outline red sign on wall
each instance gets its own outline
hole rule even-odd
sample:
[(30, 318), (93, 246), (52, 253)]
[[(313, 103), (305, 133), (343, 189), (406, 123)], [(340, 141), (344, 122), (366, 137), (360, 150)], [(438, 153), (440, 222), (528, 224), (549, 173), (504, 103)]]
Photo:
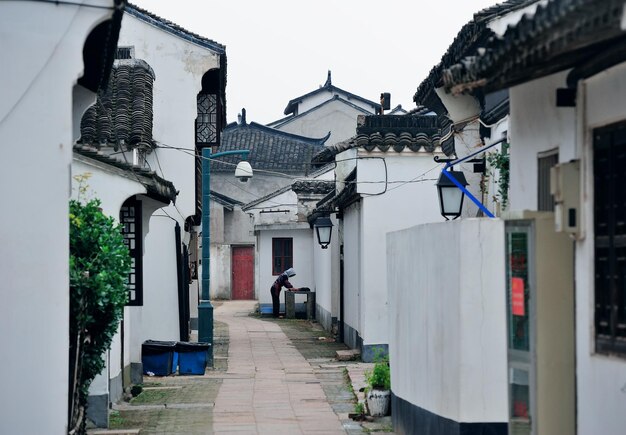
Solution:
[(513, 277), (511, 280), (511, 298), (512, 314), (516, 316), (525, 316), (524, 290), (524, 279), (517, 277)]

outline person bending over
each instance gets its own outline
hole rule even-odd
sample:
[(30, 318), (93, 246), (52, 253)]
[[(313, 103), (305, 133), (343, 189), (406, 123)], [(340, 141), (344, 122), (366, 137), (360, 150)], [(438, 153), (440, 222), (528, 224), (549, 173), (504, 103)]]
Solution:
[(272, 285), (270, 291), (272, 296), (273, 310), (273, 317), (279, 317), (280, 300), (279, 298), (282, 287), (284, 287), (292, 291), (298, 291), (298, 288), (294, 288), (292, 284), (289, 282), (289, 278), (295, 276), (296, 274), (293, 268), (289, 268), (279, 275), (278, 277)]

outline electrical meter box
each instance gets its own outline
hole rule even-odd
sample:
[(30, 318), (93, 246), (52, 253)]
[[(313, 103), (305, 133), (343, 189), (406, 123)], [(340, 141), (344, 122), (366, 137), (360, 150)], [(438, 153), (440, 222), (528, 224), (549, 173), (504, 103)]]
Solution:
[(580, 233), (580, 162), (578, 159), (573, 161), (558, 164), (552, 167), (550, 173), (550, 189), (555, 201), (555, 228), (557, 232), (566, 232), (574, 235), (578, 237)]

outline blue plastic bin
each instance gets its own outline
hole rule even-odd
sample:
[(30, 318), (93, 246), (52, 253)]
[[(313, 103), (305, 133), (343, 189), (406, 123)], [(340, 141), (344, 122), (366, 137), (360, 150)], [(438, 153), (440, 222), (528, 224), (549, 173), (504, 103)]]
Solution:
[(166, 341), (146, 340), (142, 345), (142, 356), (143, 374), (151, 374), (159, 376), (166, 376), (176, 372), (178, 364), (178, 356), (176, 350), (176, 341)]
[(194, 342), (178, 342), (176, 346), (176, 350), (178, 354), (179, 366), (179, 375), (204, 375), (207, 364), (208, 352), (210, 348), (210, 343)]

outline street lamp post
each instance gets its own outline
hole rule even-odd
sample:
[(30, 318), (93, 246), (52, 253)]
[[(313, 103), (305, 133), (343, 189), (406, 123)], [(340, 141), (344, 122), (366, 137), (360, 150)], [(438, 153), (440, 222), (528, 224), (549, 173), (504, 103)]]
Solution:
[[(201, 295), (198, 307), (198, 342), (210, 343), (209, 352), (209, 364), (213, 367), (213, 307), (210, 300), (210, 160), (229, 155), (241, 155), (245, 157), (249, 154), (250, 150), (238, 150), (228, 151), (212, 154), (210, 146), (202, 149), (202, 174), (203, 178), (202, 185), (202, 270)], [(245, 162), (241, 162), (237, 168), (238, 172), (245, 171), (247, 176), (239, 178), (251, 178), (252, 172), (249, 163)], [(245, 164), (240, 167), (241, 163)]]

